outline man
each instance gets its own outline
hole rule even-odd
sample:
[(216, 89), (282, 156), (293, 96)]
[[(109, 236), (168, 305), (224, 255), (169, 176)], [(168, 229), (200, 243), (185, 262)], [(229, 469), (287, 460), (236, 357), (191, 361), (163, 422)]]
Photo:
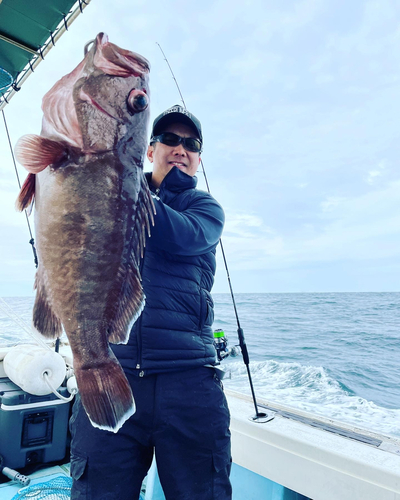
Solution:
[(146, 299), (145, 309), (133, 327), (127, 346), (112, 346), (133, 388), (137, 411), (116, 434), (96, 429), (90, 423), (79, 401), (75, 403), (71, 423), (72, 442), (71, 451), (72, 499), (114, 500), (138, 500), (140, 487), (155, 454), (159, 476), (167, 500), (231, 500), (231, 489), (229, 478), (231, 460), (230, 449), (229, 413), (220, 378), (215, 368), (216, 355), (213, 343), (213, 302), (210, 294), (215, 272), (215, 250), (222, 231), (224, 220), (223, 210), (211, 195), (196, 189), (197, 180), (195, 176), (200, 160), (203, 139), (200, 120), (177, 104), (155, 119), (147, 155), (153, 166), (152, 174), (146, 174), (156, 208), (155, 225), (147, 241), (141, 268), (142, 283)]

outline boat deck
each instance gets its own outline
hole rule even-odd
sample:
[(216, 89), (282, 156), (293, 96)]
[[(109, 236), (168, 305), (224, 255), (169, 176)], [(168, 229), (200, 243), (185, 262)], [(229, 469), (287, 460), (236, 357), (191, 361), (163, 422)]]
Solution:
[[(27, 488), (33, 485), (48, 481), (57, 477), (61, 476), (65, 476), (69, 477), (69, 464), (65, 464), (65, 465), (49, 467), (38, 471), (30, 475), (29, 477), (31, 481)], [(0, 485), (0, 500), (10, 500), (18, 493), (23, 491), (22, 486), (18, 483), (14, 481), (10, 481)]]
[[(285, 406), (259, 399), (259, 410), (264, 411), (272, 419), (263, 423), (253, 422), (254, 406), (249, 396), (226, 390), (231, 416), (232, 448), (233, 463), (231, 477), (233, 488), (233, 500), (372, 500), (400, 500), (400, 440)], [(156, 472), (156, 468), (152, 467), (148, 474), (142, 494), (142, 500), (165, 500)], [(50, 480), (58, 475), (69, 476), (69, 464), (45, 468), (30, 475), (31, 485)], [(16, 482), (0, 483), (0, 500), (11, 500), (22, 487)], [(0, 378), (3, 373), (0, 352)]]

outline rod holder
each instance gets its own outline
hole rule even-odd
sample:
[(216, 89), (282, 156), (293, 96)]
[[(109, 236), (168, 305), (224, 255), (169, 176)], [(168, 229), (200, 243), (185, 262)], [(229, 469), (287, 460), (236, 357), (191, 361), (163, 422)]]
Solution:
[(270, 421), (274, 419), (275, 417), (275, 413), (271, 412), (269, 413), (261, 412), (257, 412), (256, 415), (249, 417), (249, 420), (256, 423), (265, 423)]

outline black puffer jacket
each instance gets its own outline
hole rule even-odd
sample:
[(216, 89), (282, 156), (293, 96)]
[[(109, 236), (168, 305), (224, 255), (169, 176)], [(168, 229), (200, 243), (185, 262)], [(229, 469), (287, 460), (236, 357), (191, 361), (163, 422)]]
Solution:
[(155, 190), (151, 186), (151, 174), (145, 174), (152, 190), (157, 196), (154, 200), (157, 212), (151, 237), (147, 239), (144, 257), (141, 268), (142, 283), (146, 299), (146, 305), (141, 315), (133, 327), (128, 344), (112, 347), (124, 369), (141, 374), (146, 374), (190, 368), (214, 363), (216, 354), (213, 345), (213, 303), (210, 293), (213, 283), (216, 266), (215, 257), (215, 250), (223, 229), (224, 214), (220, 205), (207, 193), (196, 189), (197, 179), (186, 174), (174, 167), (163, 180), (159, 190)]

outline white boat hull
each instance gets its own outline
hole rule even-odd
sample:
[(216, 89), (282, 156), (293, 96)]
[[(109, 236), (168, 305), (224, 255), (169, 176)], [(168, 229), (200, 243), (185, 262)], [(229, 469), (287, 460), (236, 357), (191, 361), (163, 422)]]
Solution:
[[(345, 424), (259, 400), (258, 403), (276, 408), (275, 419), (265, 423), (255, 423), (248, 419), (256, 413), (250, 398), (230, 391), (226, 391), (231, 412), (232, 454), (234, 463), (258, 475), (314, 500), (400, 500), (400, 444), (399, 440), (360, 430)], [(302, 421), (286, 418), (278, 413), (289, 411), (303, 420)], [(358, 440), (363, 437), (374, 444), (367, 444)], [(333, 432), (341, 432), (355, 437), (344, 437)], [(269, 498), (263, 496), (253, 498)]]

